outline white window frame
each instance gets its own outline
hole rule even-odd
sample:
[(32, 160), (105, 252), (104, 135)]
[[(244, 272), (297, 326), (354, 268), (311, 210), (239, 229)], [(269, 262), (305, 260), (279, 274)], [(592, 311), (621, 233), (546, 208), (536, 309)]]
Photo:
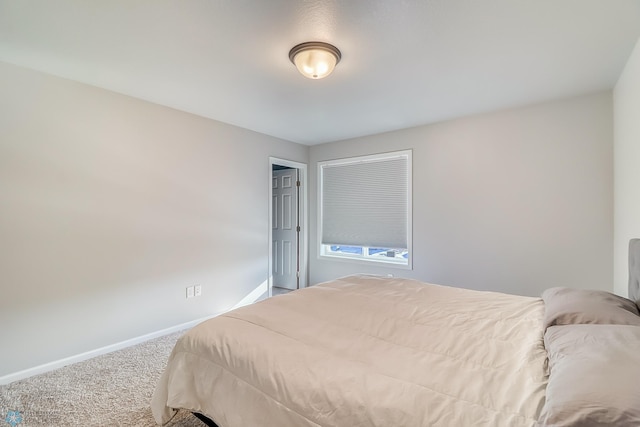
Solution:
[[(412, 150), (404, 150), (364, 156), (352, 157), (318, 162), (317, 175), (318, 182), (317, 189), (318, 223), (317, 229), (318, 247), (318, 258), (360, 263), (369, 264), (383, 265), (395, 268), (412, 270), (413, 253), (412, 242)], [(401, 156), (407, 158), (408, 185), (407, 204), (407, 246), (408, 257), (404, 263), (405, 258), (397, 258), (377, 257), (368, 255), (368, 247), (357, 245), (349, 245), (347, 246), (363, 247), (363, 255), (331, 252), (328, 247), (332, 245), (326, 245), (322, 243), (323, 227), (323, 211), (322, 207), (323, 185), (323, 167), (344, 164), (364, 162), (397, 158)]]

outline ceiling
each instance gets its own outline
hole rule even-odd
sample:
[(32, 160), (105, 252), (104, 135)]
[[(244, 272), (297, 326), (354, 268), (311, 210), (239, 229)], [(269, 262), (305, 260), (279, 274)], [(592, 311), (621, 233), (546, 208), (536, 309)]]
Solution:
[[(311, 145), (415, 126), (477, 113), (613, 88), (640, 34), (640, 0), (171, 0), (0, 0), (0, 61), (31, 68), (295, 142)], [(290, 48), (301, 42), (314, 40), (332, 43), (342, 51), (342, 59), (333, 74), (321, 81), (302, 78), (288, 58)]]

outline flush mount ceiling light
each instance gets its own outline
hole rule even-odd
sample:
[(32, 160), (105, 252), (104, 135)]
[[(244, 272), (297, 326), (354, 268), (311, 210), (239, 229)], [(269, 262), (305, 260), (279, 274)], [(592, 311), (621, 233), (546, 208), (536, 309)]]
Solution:
[(330, 44), (322, 42), (307, 42), (296, 45), (289, 51), (289, 57), (291, 61), (297, 68), (301, 74), (310, 79), (320, 79), (329, 75), (333, 70), (341, 58), (341, 52), (334, 46)]

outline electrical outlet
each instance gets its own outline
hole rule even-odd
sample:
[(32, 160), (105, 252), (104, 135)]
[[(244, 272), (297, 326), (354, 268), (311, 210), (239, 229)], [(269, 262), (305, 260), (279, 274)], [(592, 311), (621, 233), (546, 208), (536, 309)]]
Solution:
[(195, 285), (194, 288), (194, 294), (197, 298), (198, 297), (202, 295), (202, 289), (201, 285)]
[(193, 298), (195, 295), (195, 291), (194, 286), (190, 286), (186, 288), (186, 298)]

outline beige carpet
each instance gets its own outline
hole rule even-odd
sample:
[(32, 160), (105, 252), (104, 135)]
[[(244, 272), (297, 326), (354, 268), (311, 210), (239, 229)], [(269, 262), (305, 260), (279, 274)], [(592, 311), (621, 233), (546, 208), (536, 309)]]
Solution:
[[(149, 427), (156, 426), (150, 411), (149, 403), (157, 381), (166, 364), (170, 352), (181, 333), (176, 333), (115, 352), (4, 386), (0, 386), (0, 426), (32, 427), (99, 426), (132, 426)], [(203, 423), (188, 412), (180, 412), (171, 423), (170, 427), (204, 427)]]

